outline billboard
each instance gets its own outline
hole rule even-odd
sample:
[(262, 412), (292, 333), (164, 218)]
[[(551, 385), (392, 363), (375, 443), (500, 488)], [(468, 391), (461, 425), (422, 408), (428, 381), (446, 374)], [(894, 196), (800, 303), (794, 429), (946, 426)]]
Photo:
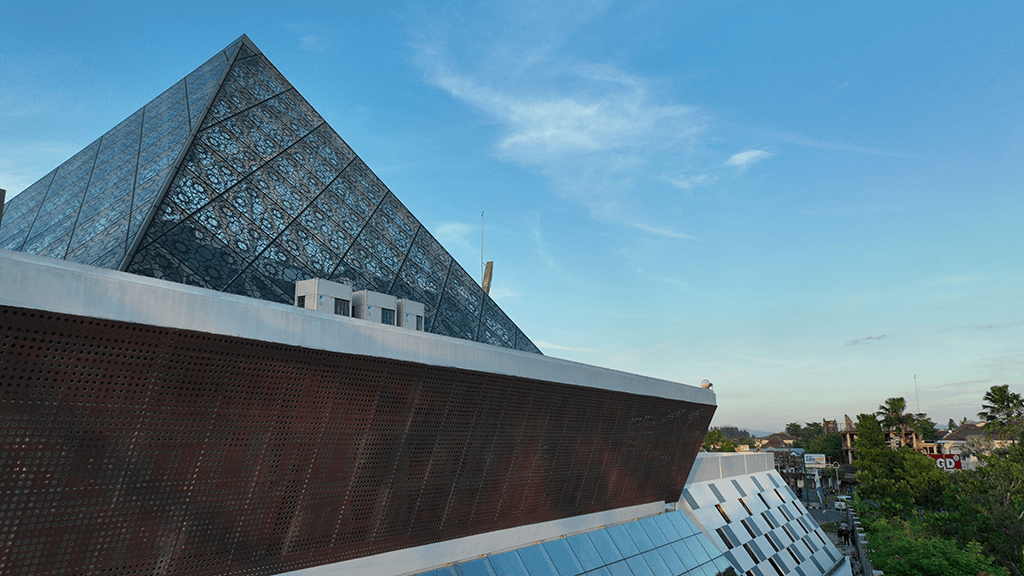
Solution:
[(804, 454), (804, 464), (806, 469), (820, 468), (824, 468), (828, 467), (825, 455), (823, 454)]
[(928, 455), (935, 460), (938, 467), (948, 471), (957, 470), (961, 470), (962, 468), (961, 456), (958, 454), (948, 454), (944, 455)]

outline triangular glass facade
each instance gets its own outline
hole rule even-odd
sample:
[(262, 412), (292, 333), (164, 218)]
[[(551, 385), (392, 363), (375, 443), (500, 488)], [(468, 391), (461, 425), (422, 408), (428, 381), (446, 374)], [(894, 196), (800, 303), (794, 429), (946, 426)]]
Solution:
[(200, 121), (240, 41), (236, 41), (142, 108), (10, 201), (5, 208), (0, 236), (0, 248), (27, 252), (116, 270), (125, 261), (133, 239), (137, 236), (187, 144), (193, 129)]
[(245, 36), (7, 204), (0, 236), (0, 248), (26, 251), (282, 303), (292, 303), (295, 281), (312, 277), (350, 281), (354, 290), (369, 289), (425, 303), (425, 331), (536, 353), (541, 352), (488, 296)]

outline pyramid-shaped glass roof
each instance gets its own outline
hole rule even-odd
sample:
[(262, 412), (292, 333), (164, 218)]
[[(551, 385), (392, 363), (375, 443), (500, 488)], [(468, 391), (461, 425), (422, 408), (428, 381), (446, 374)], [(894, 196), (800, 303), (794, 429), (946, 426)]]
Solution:
[(350, 282), (355, 290), (367, 289), (425, 303), (425, 331), (537, 353), (538, 349), (246, 37), (241, 37), (176, 84), (17, 196), (4, 206), (0, 247), (134, 273), (282, 303), (292, 303), (295, 281), (314, 277)]

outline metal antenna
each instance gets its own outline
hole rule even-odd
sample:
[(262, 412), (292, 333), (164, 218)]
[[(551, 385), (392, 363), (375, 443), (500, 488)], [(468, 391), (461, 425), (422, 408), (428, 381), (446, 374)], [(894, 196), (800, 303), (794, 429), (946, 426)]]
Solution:
[(484, 213), (485, 212), (481, 211), (481, 240), (480, 245), (481, 249), (480, 260), (480, 277), (481, 285), (483, 285), (484, 275)]
[(917, 384), (916, 375), (913, 376), (914, 379), (915, 387), (915, 396), (916, 394), (918, 413), (920, 413), (921, 412), (920, 407), (920, 401), (918, 388)]

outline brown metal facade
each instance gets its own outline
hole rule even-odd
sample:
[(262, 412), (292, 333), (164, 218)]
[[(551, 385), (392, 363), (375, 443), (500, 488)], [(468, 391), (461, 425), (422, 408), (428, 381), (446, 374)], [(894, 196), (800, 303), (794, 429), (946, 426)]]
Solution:
[(267, 342), (0, 306), (0, 574), (97, 574), (123, 576), (166, 574), (272, 574), (506, 528), (660, 500), (677, 500), (715, 406), (492, 374), (293, 347)]

